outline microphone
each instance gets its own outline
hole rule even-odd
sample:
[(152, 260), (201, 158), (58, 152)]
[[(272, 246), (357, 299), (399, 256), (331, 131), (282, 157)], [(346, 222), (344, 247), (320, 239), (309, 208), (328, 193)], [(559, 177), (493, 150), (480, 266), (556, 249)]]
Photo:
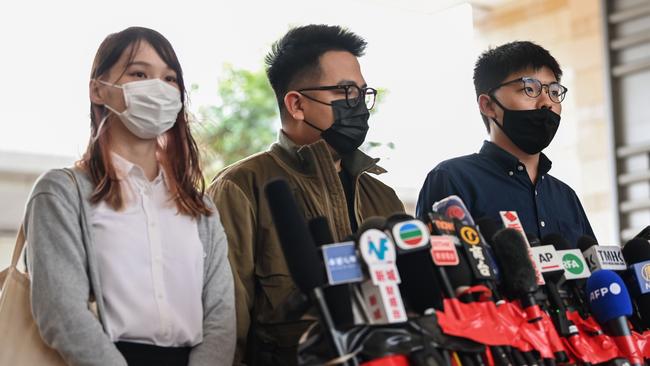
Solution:
[(570, 297), (571, 303), (578, 308), (580, 314), (586, 317), (588, 312), (588, 307), (584, 300), (585, 299), (584, 288), (587, 279), (591, 274), (587, 263), (580, 249), (574, 249), (568, 241), (562, 237), (558, 236), (552, 242), (558, 254), (561, 258), (565, 271), (562, 279), (573, 296)]
[(641, 353), (633, 338), (627, 322), (627, 316), (632, 315), (632, 306), (627, 289), (623, 281), (614, 271), (608, 270), (597, 270), (592, 273), (591, 277), (587, 280), (587, 284), (586, 288), (589, 295), (588, 299), (591, 310), (594, 317), (603, 328), (606, 334), (610, 335), (614, 340), (622, 354), (634, 365), (643, 365), (644, 361)]
[(336, 328), (324, 296), (322, 288), (326, 282), (322, 265), (317, 253), (316, 246), (310, 234), (306, 221), (300, 212), (286, 180), (279, 178), (270, 181), (265, 185), (264, 190), (269, 206), (271, 214), (289, 271), (298, 288), (305, 294), (311, 294), (319, 309), (324, 326), (326, 334), (338, 357), (345, 355), (343, 342)]
[(454, 223), (457, 235), (460, 240), (462, 250), (464, 253), (475, 279), (478, 281), (490, 281), (495, 279), (494, 268), (490, 264), (487, 251), (479, 233), (475, 226), (463, 224), (460, 220), (454, 218)]
[(432, 207), (432, 211), (451, 219), (456, 219), (460, 220), (463, 224), (468, 225), (475, 225), (473, 219), (461, 198), (456, 195), (452, 195), (434, 203)]
[(397, 258), (396, 263), (402, 280), (399, 287), (407, 308), (419, 314), (426, 314), (431, 309), (443, 310), (443, 304), (441, 295), (442, 291), (433, 265), (430, 251), (431, 247), (431, 239), (428, 229), (424, 223), (407, 214), (400, 213), (390, 216), (386, 221), (385, 230), (392, 238), (397, 250)]
[(493, 243), (493, 238), (496, 233), (500, 230), (504, 228), (502, 224), (488, 216), (484, 216), (476, 221), (476, 224), (483, 237), (490, 246), (492, 246), (494, 242)]
[[(521, 233), (524, 242), (530, 249), (531, 245), (527, 237), (520, 220), (516, 211), (500, 211), (499, 214), (505, 227), (506, 228), (513, 229)], [(543, 276), (535, 261), (532, 258), (532, 252), (531, 255), (531, 262), (535, 271), (536, 281), (538, 285), (544, 285), (545, 281)]]
[(566, 316), (566, 307), (561, 297), (559, 283), (564, 276), (565, 272), (563, 263), (553, 244), (564, 239), (557, 234), (549, 234), (542, 238), (539, 246), (531, 248), (533, 256), (542, 272), (546, 282), (545, 286), (549, 301), (554, 310), (550, 314), (555, 324), (556, 328), (561, 335), (566, 337), (576, 334), (578, 330), (570, 327), (574, 324), (569, 322)]
[(521, 233), (512, 229), (501, 229), (494, 237), (494, 249), (498, 265), (504, 273), (510, 274), (502, 277), (502, 287), (506, 296), (513, 298), (520, 299), (523, 308), (528, 308), (537, 304), (533, 294), (537, 291), (538, 287), (535, 275), (535, 271), (532, 265), (525, 240)]
[[(531, 261), (527, 243), (523, 233), (515, 229), (510, 228), (506, 228), (498, 231), (493, 237), (493, 250), (495, 254), (497, 263), (503, 273), (507, 273), (507, 276), (502, 276), (501, 285), (504, 295), (509, 298), (514, 299), (519, 299), (528, 319), (529, 323), (537, 323), (542, 320), (542, 315), (534, 295), (538, 288), (536, 272)], [(538, 362), (535, 360), (530, 360), (530, 353), (524, 351), (523, 355), (526, 357), (529, 364)]]
[(645, 329), (650, 329), (650, 244), (647, 240), (637, 237), (627, 242), (622, 251), (625, 259), (629, 266), (627, 278), (634, 296), (634, 301), (636, 305), (636, 313), (638, 316), (641, 327)]
[(352, 297), (348, 283), (360, 281), (363, 279), (360, 265), (356, 256), (355, 247), (353, 242), (345, 243), (340, 243), (334, 244), (334, 240), (326, 217), (320, 216), (312, 219), (308, 222), (309, 230), (316, 244), (320, 247), (323, 256), (323, 260), (328, 276), (328, 282), (330, 286), (323, 288), (325, 299), (332, 316), (335, 326), (339, 329), (345, 328), (354, 324), (354, 318), (352, 306)]
[(606, 246), (604, 245), (598, 245), (594, 238), (587, 236), (583, 236), (579, 238), (577, 245), (582, 252), (592, 272), (603, 269), (617, 271), (625, 271), (627, 268), (626, 263), (623, 257), (620, 247), (615, 245)]
[(542, 245), (542, 243), (538, 237), (535, 234), (527, 232), (525, 234), (527, 240), (531, 247), (536, 247)]
[(361, 289), (365, 302), (369, 309), (371, 324), (401, 323), (407, 320), (402, 298), (398, 285), (401, 281), (397, 268), (395, 264), (397, 252), (393, 243), (383, 229), (385, 225), (385, 219), (372, 217), (362, 223), (358, 233), (358, 249), (371, 278), (361, 284)]

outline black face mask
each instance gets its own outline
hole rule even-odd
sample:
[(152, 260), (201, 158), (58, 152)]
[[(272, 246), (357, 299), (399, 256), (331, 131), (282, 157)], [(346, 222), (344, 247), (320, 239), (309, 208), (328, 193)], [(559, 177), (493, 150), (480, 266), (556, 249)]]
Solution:
[(550, 109), (545, 108), (530, 110), (511, 110), (504, 107), (496, 98), (492, 98), (504, 111), (502, 126), (493, 118), (494, 122), (515, 145), (523, 151), (531, 155), (539, 153), (550, 144), (558, 129), (561, 117)]
[(348, 154), (359, 148), (364, 141), (369, 128), (368, 121), (370, 113), (363, 101), (359, 102), (355, 107), (349, 107), (345, 99), (332, 101), (330, 104), (333, 110), (334, 122), (328, 129), (323, 130), (306, 120), (305, 121), (308, 125), (317, 130), (321, 131), (321, 136), (338, 154), (343, 155)]

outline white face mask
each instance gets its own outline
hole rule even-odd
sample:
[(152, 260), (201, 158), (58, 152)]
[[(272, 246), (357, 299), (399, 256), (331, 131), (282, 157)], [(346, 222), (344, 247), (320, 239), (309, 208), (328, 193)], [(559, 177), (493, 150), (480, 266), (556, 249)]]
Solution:
[[(127, 128), (135, 135), (143, 139), (152, 139), (162, 134), (168, 130), (175, 124), (178, 114), (182, 107), (179, 90), (159, 79), (149, 79), (147, 80), (129, 82), (121, 85), (111, 84), (101, 80), (96, 81), (106, 85), (122, 89), (125, 101), (126, 109), (120, 113), (105, 103), (106, 108), (116, 114)], [(97, 133), (98, 137), (105, 119), (100, 124)]]

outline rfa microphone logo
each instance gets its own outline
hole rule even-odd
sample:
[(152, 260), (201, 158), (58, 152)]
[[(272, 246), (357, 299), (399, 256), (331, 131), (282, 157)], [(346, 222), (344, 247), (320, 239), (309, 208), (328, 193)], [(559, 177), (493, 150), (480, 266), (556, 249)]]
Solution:
[(570, 249), (568, 250), (561, 250), (557, 251), (558, 255), (561, 259), (562, 265), (565, 271), (564, 276), (565, 280), (581, 279), (590, 277), (591, 273), (587, 264), (582, 254), (579, 249)]
[(603, 287), (595, 290), (590, 293), (590, 302), (592, 302), (600, 298), (602, 298), (606, 296), (610, 293), (615, 296), (620, 294), (622, 290), (621, 286), (617, 283), (613, 282), (609, 287)]
[(410, 221), (402, 222), (395, 225), (392, 231), (395, 243), (401, 250), (410, 250), (424, 247), (428, 245), (430, 236), (426, 225), (420, 221), (416, 220), (412, 220)]
[(575, 275), (580, 275), (586, 269), (583, 263), (577, 256), (572, 253), (568, 253), (563, 256), (562, 260), (564, 269)]

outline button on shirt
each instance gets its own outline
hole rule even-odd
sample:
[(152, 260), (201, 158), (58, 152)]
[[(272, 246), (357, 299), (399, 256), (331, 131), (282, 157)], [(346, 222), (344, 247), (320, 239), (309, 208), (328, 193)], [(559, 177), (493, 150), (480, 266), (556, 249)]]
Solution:
[(196, 219), (178, 213), (175, 203), (171, 201), (162, 167), (159, 174), (153, 181), (149, 181), (140, 167), (113, 153), (112, 158), (121, 187), (125, 204), (123, 209), (115, 211), (103, 201), (92, 207), (91, 222), (105, 307), (106, 329), (112, 341), (125, 341), (150, 344), (166, 347), (193, 346), (202, 341), (203, 308), (202, 303), (203, 271), (203, 247), (200, 241)]
[(544, 154), (540, 154), (537, 183), (531, 182), (525, 167), (517, 158), (491, 142), (485, 141), (479, 153), (456, 158), (442, 162), (429, 173), (420, 192), (416, 209), (417, 217), (426, 218), (426, 214), (431, 211), (433, 203), (451, 195), (457, 195), (462, 199), (475, 220), (487, 216), (501, 223), (499, 211), (516, 211), (526, 232), (532, 233), (541, 238), (549, 233), (558, 233), (575, 246), (579, 237), (583, 235), (595, 236), (576, 193), (569, 186), (549, 174), (552, 163)]

